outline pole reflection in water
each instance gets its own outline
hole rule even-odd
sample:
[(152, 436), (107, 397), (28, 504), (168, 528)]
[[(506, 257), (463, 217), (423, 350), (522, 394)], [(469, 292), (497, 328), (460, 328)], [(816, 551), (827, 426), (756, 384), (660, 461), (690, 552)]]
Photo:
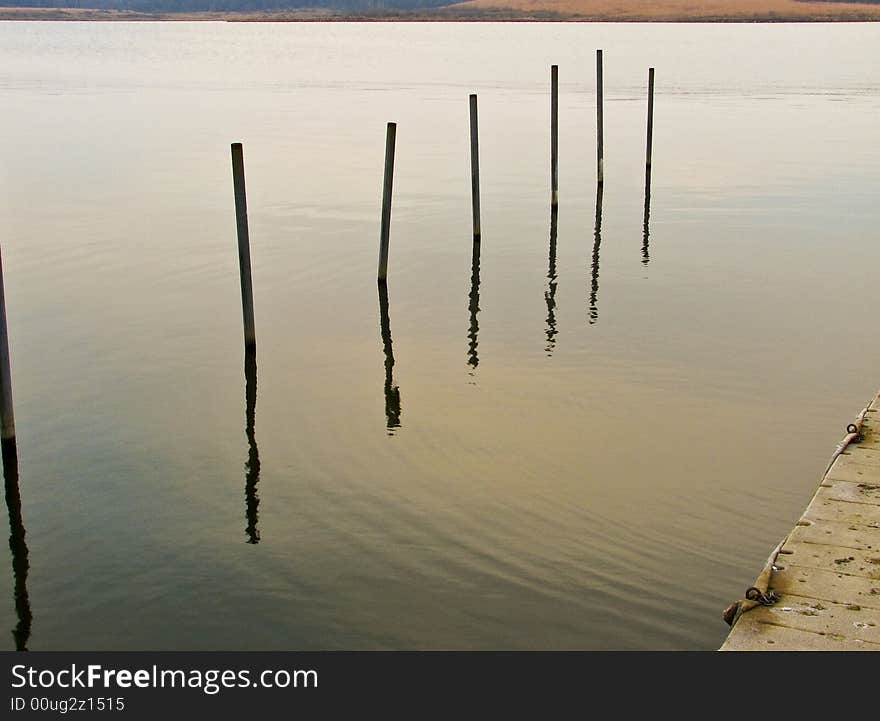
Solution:
[(545, 350), (548, 357), (552, 356), (555, 346), (557, 333), (555, 312), (556, 308), (557, 272), (556, 265), (557, 243), (557, 222), (558, 206), (552, 204), (551, 211), (548, 270), (548, 290), (544, 293), (548, 313), (547, 317), (546, 342)]
[(645, 196), (644, 207), (643, 233), (642, 260), (643, 265), (647, 265), (650, 261), (649, 248), (649, 224), (650, 210), (651, 188), (651, 168), (649, 165), (646, 170)]
[(470, 324), (468, 334), (468, 365), (475, 370), (479, 362), (477, 347), (478, 347), (478, 333), (479, 327), (478, 323), (480, 280), (480, 256), (481, 244), (479, 240), (475, 240), (473, 244), (472, 257), (472, 273), (469, 300)]
[(393, 382), (393, 373), (394, 361), (390, 326), (387, 283), (379, 281), (378, 286), (380, 313), (380, 324), (385, 360), (385, 379), (384, 386), (386, 425), (389, 435), (394, 435), (394, 429), (401, 427), (401, 406), (399, 389)]
[(591, 276), (591, 287), (589, 299), (589, 323), (592, 324), (596, 323), (598, 319), (598, 308), (597, 303), (599, 271), (599, 259), (601, 240), (602, 206), (603, 190), (603, 186), (600, 182), (597, 187), (595, 217), (594, 242), (592, 255)]
[(260, 460), (255, 435), (255, 413), (257, 393), (257, 370), (255, 350), (247, 350), (245, 356), (246, 400), (246, 434), (248, 442), (248, 458), (245, 468), (246, 472), (245, 477), (246, 526), (247, 544), (257, 544), (260, 540), (258, 525), (258, 514), (259, 498), (257, 492), (260, 469)]
[(18, 623), (12, 632), (17, 651), (26, 651), (31, 629), (32, 617), (27, 588), (27, 577), (29, 569), (28, 550), (25, 540), (25, 529), (23, 523), (21, 501), (19, 487), (17, 454), (14, 440), (3, 442), (2, 457), (5, 487), (5, 497), (8, 510), (10, 531), (9, 546), (11, 551), (14, 582), (14, 602), (18, 619)]

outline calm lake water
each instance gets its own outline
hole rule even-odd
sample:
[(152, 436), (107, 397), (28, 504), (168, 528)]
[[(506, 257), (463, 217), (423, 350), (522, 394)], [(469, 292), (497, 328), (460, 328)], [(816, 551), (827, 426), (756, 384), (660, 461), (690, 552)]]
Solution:
[[(880, 25), (7, 23), (0, 23), (0, 226), (15, 392), (21, 508), (28, 557), (0, 550), (0, 647), (15, 648), (13, 628), (29, 649), (714, 649), (725, 637), (721, 609), (740, 596), (808, 501), (843, 430), (880, 383), (877, 320), (880, 196)], [(244, 142), (258, 339), (257, 382), (246, 395), (229, 143)], [(386, 318), (375, 281), (386, 121), (399, 123)], [(479, 93), (483, 223), (479, 266), (472, 264), (467, 95)], [(594, 51), (605, 48), (605, 181), (597, 233)], [(550, 211), (549, 65), (560, 77), (560, 199), (557, 219)], [(648, 66), (656, 67), (654, 160), (647, 243), (645, 237), (644, 133)]]

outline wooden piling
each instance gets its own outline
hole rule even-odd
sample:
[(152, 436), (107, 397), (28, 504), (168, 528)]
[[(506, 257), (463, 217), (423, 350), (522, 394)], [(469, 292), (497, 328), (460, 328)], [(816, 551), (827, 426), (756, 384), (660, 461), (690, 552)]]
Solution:
[(378, 268), (378, 281), (383, 284), (387, 278), (387, 270), (389, 243), (391, 208), (393, 181), (394, 160), (396, 136), (396, 123), (390, 122), (387, 125), (382, 208), (381, 217), (379, 263)]
[(249, 241), (243, 150), (241, 143), (232, 143), (231, 148), (237, 231), (243, 319), (245, 348), (253, 350), (256, 346), (253, 301), (253, 295)]
[(551, 65), (551, 186), (552, 196), (551, 201), (554, 206), (558, 204), (558, 65)]
[(654, 68), (649, 68), (648, 87), (648, 104), (647, 127), (646, 162), (646, 167), (650, 170), (652, 162), (652, 148), (653, 126), (654, 87)]
[(11, 374), (6, 313), (5, 294), (2, 265), (2, 254), (0, 254), (0, 438), (4, 447), (15, 445), (15, 428), (13, 407)]
[(603, 148), (604, 142), (603, 117), (603, 52), (600, 48), (596, 53), (597, 93), (597, 173), (598, 183), (602, 184), (604, 181), (604, 152)]
[(470, 137), (471, 159), (472, 201), (473, 225), (473, 235), (474, 241), (479, 241), (481, 237), (480, 216), (479, 160), (478, 129), (477, 95), (472, 93), (469, 97), (470, 105)]

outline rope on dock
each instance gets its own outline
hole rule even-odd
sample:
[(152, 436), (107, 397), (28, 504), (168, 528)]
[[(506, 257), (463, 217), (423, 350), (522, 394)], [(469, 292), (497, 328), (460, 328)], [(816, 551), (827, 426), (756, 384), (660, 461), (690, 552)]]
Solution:
[(722, 615), (725, 622), (732, 627), (742, 614), (756, 607), (764, 605), (772, 605), (777, 599), (776, 594), (769, 590), (770, 579), (779, 552), (787, 539), (787, 535), (772, 551), (763, 569), (751, 587), (745, 593), (746, 598), (740, 599), (726, 608)]
[(823, 480), (830, 470), (836, 460), (844, 451), (851, 442), (858, 442), (862, 440), (861, 431), (861, 427), (870, 407), (866, 406), (858, 416), (853, 423), (847, 426), (847, 434), (838, 445), (823, 475)]

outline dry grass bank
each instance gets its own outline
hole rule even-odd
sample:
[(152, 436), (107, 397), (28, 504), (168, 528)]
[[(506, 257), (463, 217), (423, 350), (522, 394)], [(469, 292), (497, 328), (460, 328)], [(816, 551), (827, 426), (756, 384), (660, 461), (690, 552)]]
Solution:
[(551, 13), (570, 18), (609, 21), (843, 21), (880, 20), (880, 4), (824, 2), (806, 2), (799, 0), (473, 0), (454, 7), (472, 9), (477, 11), (506, 9), (537, 15)]
[(569, 21), (748, 22), (815, 21), (880, 21), (880, 3), (816, 2), (797, 0), (471, 0), (466, 2), (442, 8), (408, 11), (383, 10), (357, 13), (318, 9), (248, 12), (146, 13), (126, 11), (71, 8), (0, 8), (0, 20), (107, 21), (194, 21), (282, 22), (349, 21), (516, 21), (547, 20)]

